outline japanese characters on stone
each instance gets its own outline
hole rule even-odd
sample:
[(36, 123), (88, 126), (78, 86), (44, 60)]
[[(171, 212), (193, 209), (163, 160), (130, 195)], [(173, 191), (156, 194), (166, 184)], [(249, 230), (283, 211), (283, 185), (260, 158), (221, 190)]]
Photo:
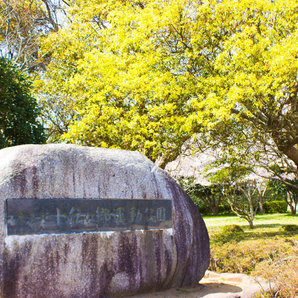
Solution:
[(11, 199), (7, 201), (7, 227), (8, 235), (18, 235), (31, 234), (54, 233), (81, 232), (96, 231), (110, 231), (143, 229), (162, 228), (170, 228), (172, 225), (172, 201), (168, 200), (152, 199), (148, 200), (140, 199), (100, 199), (96, 200), (76, 199), (45, 199), (41, 200), (27, 199), (21, 199), (15, 200)]

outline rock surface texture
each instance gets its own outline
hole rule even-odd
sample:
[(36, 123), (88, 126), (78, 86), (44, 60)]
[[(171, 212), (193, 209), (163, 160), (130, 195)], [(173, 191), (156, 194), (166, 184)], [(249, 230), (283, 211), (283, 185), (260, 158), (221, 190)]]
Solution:
[(240, 286), (242, 289), (242, 291), (234, 293), (228, 292), (229, 293), (215, 291), (217, 292), (206, 295), (197, 297), (198, 298), (252, 298), (258, 293), (263, 291), (267, 291), (274, 286), (269, 284), (260, 278), (256, 277), (252, 277), (245, 274), (221, 273), (221, 274), (210, 271), (206, 271), (205, 277), (202, 280), (202, 284), (207, 284), (211, 282), (214, 283), (227, 284)]
[[(192, 201), (167, 173), (158, 168), (141, 153), (117, 150), (83, 147), (72, 145), (24, 145), (0, 150), (0, 298), (27, 297), (33, 298), (48, 297), (83, 298), (120, 297), (175, 287), (194, 286), (202, 278), (209, 264), (209, 238), (204, 222)], [(130, 231), (107, 233), (83, 233), (13, 236), (7, 236), (5, 205), (6, 199), (49, 199), (53, 198), (80, 199), (116, 198), (131, 199), (168, 199), (172, 201), (173, 230)]]

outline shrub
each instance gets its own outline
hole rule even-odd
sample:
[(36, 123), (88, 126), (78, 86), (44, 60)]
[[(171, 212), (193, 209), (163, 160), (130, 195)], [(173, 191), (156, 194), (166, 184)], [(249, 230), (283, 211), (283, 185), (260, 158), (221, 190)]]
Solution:
[[(198, 207), (199, 211), (202, 215), (205, 215), (212, 214), (212, 211), (210, 207), (205, 205), (201, 205), (195, 200), (193, 200), (197, 207)], [(218, 208), (218, 214), (226, 214), (231, 213), (231, 207), (228, 205), (219, 205)]]
[(285, 213), (287, 210), (288, 205), (287, 204), (285, 201), (272, 201), (270, 202), (265, 202), (263, 206), (265, 213)]
[[(217, 272), (242, 273), (250, 274), (257, 266), (259, 264), (269, 260), (293, 260), (291, 256), (296, 254), (293, 252), (298, 250), (297, 246), (298, 242), (297, 235), (296, 237), (280, 240), (272, 239), (243, 241), (237, 242), (232, 240), (224, 244), (221, 243), (212, 245), (211, 250), (210, 270)], [(258, 270), (256, 275), (258, 276), (261, 269)], [(289, 267), (289, 270), (293, 270), (293, 267)], [(262, 278), (267, 276), (261, 275)]]
[(278, 255), (272, 255), (267, 258), (256, 266), (256, 268), (253, 275), (264, 278), (268, 282), (269, 282), (272, 287), (265, 293), (261, 293), (256, 297), (263, 298), (296, 298), (298, 294), (298, 250), (297, 246), (298, 242), (297, 240), (287, 240), (287, 238), (285, 242), (293, 244), (287, 250)]
[(230, 205), (219, 205), (218, 207), (218, 211), (219, 215), (221, 213), (230, 213), (232, 212), (231, 209)]
[(212, 213), (211, 208), (207, 206), (203, 205), (205, 206), (198, 206), (199, 212), (203, 215), (207, 215), (211, 213)]
[(289, 232), (298, 232), (298, 225), (293, 224), (287, 224), (289, 225), (284, 225), (280, 228), (284, 231)]
[(244, 232), (244, 230), (238, 225), (226, 225), (228, 226), (224, 226), (222, 229), (222, 233), (235, 233)]

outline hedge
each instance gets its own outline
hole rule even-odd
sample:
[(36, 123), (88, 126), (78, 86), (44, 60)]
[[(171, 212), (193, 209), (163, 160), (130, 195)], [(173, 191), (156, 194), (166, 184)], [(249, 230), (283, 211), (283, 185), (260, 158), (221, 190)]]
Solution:
[(265, 202), (263, 206), (265, 213), (285, 213), (287, 210), (288, 205), (287, 204), (285, 201), (272, 201), (270, 202)]

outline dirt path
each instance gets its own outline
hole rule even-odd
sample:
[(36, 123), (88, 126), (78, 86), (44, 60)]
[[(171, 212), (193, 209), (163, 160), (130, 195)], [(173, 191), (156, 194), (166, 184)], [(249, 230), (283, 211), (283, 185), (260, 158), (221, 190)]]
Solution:
[(223, 293), (221, 292), (227, 293), (229, 292), (234, 293), (241, 292), (243, 288), (236, 286), (227, 284), (219, 283), (221, 284), (215, 283), (207, 283), (201, 282), (198, 286), (194, 288), (184, 289), (172, 289), (165, 291), (139, 295), (127, 297), (130, 298), (173, 298), (177, 297), (182, 298), (194, 298), (203, 297), (209, 294), (214, 293)]
[(125, 298), (173, 298), (177, 297), (182, 298), (204, 298), (202, 297), (211, 298), (251, 298), (255, 293), (261, 289), (260, 284), (255, 282), (255, 280), (244, 274), (217, 274), (211, 271), (207, 271), (205, 276), (200, 282), (197, 287), (191, 288), (186, 288), (170, 289), (165, 291), (159, 292), (150, 293), (127, 297)]

